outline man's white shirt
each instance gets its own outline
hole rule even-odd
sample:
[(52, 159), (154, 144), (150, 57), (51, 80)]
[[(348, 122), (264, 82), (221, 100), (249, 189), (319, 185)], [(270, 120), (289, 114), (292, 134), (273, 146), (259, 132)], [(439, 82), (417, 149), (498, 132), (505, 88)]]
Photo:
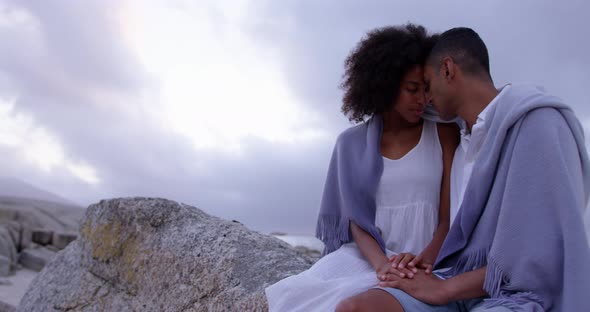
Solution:
[(450, 224), (452, 224), (457, 214), (462, 203), (466, 188), (472, 173), (474, 163), (478, 156), (484, 141), (487, 135), (488, 128), (486, 122), (486, 118), (493, 107), (511, 85), (505, 85), (498, 94), (486, 107), (478, 116), (476, 122), (473, 126), (471, 132), (469, 132), (464, 121), (462, 121), (462, 128), (460, 132), (461, 138), (460, 143), (455, 152), (451, 170), (450, 207)]

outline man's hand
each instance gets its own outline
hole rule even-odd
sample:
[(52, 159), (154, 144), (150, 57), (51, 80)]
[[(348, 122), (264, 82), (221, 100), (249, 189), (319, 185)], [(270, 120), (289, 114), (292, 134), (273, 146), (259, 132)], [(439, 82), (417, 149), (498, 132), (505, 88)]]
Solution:
[(407, 276), (411, 278), (419, 269), (424, 270), (426, 274), (430, 274), (432, 272), (433, 264), (434, 260), (431, 260), (432, 256), (432, 252), (427, 249), (425, 249), (420, 255), (416, 256), (410, 253), (403, 253), (390, 257), (389, 261), (392, 262), (392, 268), (396, 269), (396, 270), (405, 272), (406, 270), (413, 273)]
[(416, 257), (414, 254), (410, 253), (400, 253), (400, 254), (392, 256), (389, 260), (393, 269), (401, 270), (403, 269), (407, 269), (416, 274), (417, 270), (418, 269), (414, 268), (410, 268), (408, 265), (411, 261), (415, 259)]
[(400, 289), (413, 297), (425, 303), (433, 305), (443, 305), (448, 304), (451, 300), (446, 281), (442, 280), (431, 274), (426, 274), (424, 270), (420, 270), (414, 275), (413, 279), (406, 279), (391, 275), (388, 281), (382, 281), (378, 283), (378, 286), (385, 287), (390, 287)]
[(407, 268), (397, 268), (392, 265), (392, 261), (386, 261), (380, 265), (376, 268), (377, 278), (382, 281), (386, 281), (389, 280), (390, 276), (394, 276), (402, 278), (413, 278), (415, 273), (411, 271)]
[(433, 265), (436, 259), (436, 255), (437, 253), (430, 249), (433, 248), (426, 248), (425, 250), (409, 262), (408, 266), (411, 270), (415, 271), (415, 269), (420, 269), (424, 270), (426, 274), (430, 274), (432, 271)]

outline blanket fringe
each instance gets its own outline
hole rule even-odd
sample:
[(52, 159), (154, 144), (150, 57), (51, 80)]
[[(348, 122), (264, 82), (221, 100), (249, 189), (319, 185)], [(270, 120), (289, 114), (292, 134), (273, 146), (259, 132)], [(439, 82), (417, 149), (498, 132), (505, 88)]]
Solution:
[(491, 297), (484, 300), (484, 308), (492, 308), (500, 306), (507, 308), (514, 311), (524, 311), (527, 304), (533, 302), (543, 306), (543, 301), (539, 296), (529, 291), (525, 292), (512, 291), (506, 290), (506, 285), (509, 285), (510, 279), (507, 273), (490, 257), (487, 249), (481, 249), (477, 251), (461, 257), (457, 260), (456, 264), (452, 269), (442, 273), (443, 277), (448, 278), (486, 266), (486, 273), (483, 288)]
[(488, 260), (486, 274), (484, 284), (484, 289), (492, 298), (496, 298), (500, 297), (501, 293), (501, 288), (503, 284), (508, 284), (510, 280), (508, 276), (504, 270), (500, 268), (496, 262), (492, 260)]
[(441, 274), (446, 278), (449, 278), (466, 272), (475, 270), (484, 266), (487, 264), (488, 249), (481, 249), (474, 252), (460, 257), (452, 268), (452, 269), (447, 271)]
[(323, 251), (322, 256), (326, 255), (338, 249), (341, 245), (350, 241), (351, 237), (349, 227), (349, 219), (341, 218), (337, 216), (323, 215), (318, 218), (316, 229), (316, 237), (324, 243), (325, 247)]
[(530, 291), (524, 292), (512, 292), (502, 288), (504, 286), (510, 283), (510, 279), (507, 273), (490, 257), (488, 257), (485, 281), (484, 282), (484, 290), (489, 294), (491, 298), (485, 300), (484, 307), (489, 308), (500, 306), (508, 308), (515, 311), (522, 311), (524, 306), (528, 303), (534, 302), (542, 306), (543, 301), (539, 296)]

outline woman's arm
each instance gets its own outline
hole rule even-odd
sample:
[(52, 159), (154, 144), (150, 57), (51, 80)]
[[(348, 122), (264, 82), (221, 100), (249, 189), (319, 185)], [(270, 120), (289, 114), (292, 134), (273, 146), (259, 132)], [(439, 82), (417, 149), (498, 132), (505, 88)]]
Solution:
[(369, 234), (360, 227), (351, 221), (350, 224), (351, 232), (354, 240), (363, 255), (375, 270), (377, 273), (389, 260), (380, 247), (376, 240)]
[(459, 130), (455, 123), (449, 124), (441, 124), (437, 124), (439, 137), (443, 153), (443, 171), (440, 194), (439, 217), (439, 222), (431, 243), (426, 247), (422, 254), (424, 255), (423, 262), (433, 265), (449, 230), (450, 224), (450, 185), (451, 169), (455, 151), (459, 143)]
[[(450, 184), (451, 168), (455, 151), (459, 143), (458, 128), (454, 123), (452, 124), (437, 124), (439, 139), (443, 153), (443, 170), (440, 193), (439, 218), (438, 225), (432, 240), (422, 253), (415, 258), (409, 261), (407, 257), (399, 260), (398, 268), (404, 268), (407, 262), (408, 267), (413, 268), (418, 267), (426, 270), (429, 274), (449, 230), (450, 224)], [(394, 260), (394, 264), (398, 262)]]

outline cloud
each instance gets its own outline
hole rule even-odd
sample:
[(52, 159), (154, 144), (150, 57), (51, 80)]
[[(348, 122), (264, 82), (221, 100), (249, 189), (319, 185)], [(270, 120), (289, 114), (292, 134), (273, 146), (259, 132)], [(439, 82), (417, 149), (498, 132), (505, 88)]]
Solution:
[(215, 215), (240, 221), (260, 231), (313, 232), (328, 162), (336, 135), (351, 124), (340, 114), (340, 80), (344, 58), (369, 28), (415, 21), (435, 32), (463, 24), (477, 29), (489, 46), (496, 83), (523, 81), (538, 83), (567, 100), (585, 121), (590, 115), (585, 103), (585, 88), (590, 82), (587, 57), (590, 47), (582, 38), (589, 5), (582, 1), (562, 3), (529, 1), (457, 2), (321, 1), (153, 1), (0, 1), (0, 99), (0, 147), (2, 171), (84, 204), (108, 197), (136, 195), (165, 197), (193, 204)]
[(238, 5), (237, 11), (233, 6), (206, 5), (199, 3), (177, 7), (140, 5), (126, 11), (124, 28), (131, 46), (148, 71), (157, 76), (160, 88), (159, 99), (163, 104), (158, 112), (162, 121), (172, 130), (191, 138), (197, 148), (237, 150), (241, 147), (241, 140), (249, 136), (259, 137), (273, 143), (292, 143), (309, 141), (326, 134), (320, 129), (309, 124), (321, 125), (319, 118), (312, 110), (306, 110), (295, 101), (290, 89), (276, 64), (278, 56), (272, 50), (261, 47), (247, 37), (242, 29), (246, 18)]
[[(550, 91), (563, 97), (580, 113), (586, 115), (590, 113), (585, 100), (585, 87), (590, 81), (588, 54), (590, 43), (580, 38), (585, 37), (585, 23), (590, 11), (590, 3), (583, 1), (556, 2), (552, 1), (489, 1), (485, 2), (454, 1), (448, 2), (426, 1), (397, 2), (385, 1), (339, 1), (337, 5), (332, 1), (321, 1), (305, 2), (288, 0), (279, 2), (268, 2), (260, 22), (251, 27), (251, 35), (281, 51), (284, 61), (282, 65), (292, 87), (307, 105), (318, 109), (336, 125), (341, 125), (337, 110), (341, 93), (337, 90), (342, 72), (344, 58), (368, 30), (386, 25), (397, 25), (409, 22), (422, 24), (432, 32), (441, 32), (453, 27), (466, 26), (474, 28), (487, 43), (491, 58), (492, 73), (498, 86), (510, 82), (524, 82), (544, 85)], [(558, 24), (547, 22), (550, 20), (564, 21)]]
[(49, 173), (55, 170), (65, 170), (67, 171), (82, 182), (90, 184), (97, 184), (99, 180), (94, 169), (89, 165), (67, 157), (66, 156), (60, 143), (55, 136), (48, 132), (45, 128), (35, 125), (34, 121), (31, 117), (21, 113), (14, 113), (15, 99), (0, 99), (0, 144), (5, 152), (22, 155), (21, 164), (32, 166), (44, 172)]
[[(120, 18), (127, 16), (111, 3), (109, 8), (91, 2), (92, 11), (77, 5), (65, 11), (65, 1), (49, 6), (35, 2), (13, 3), (5, 2), (2, 9), (27, 17), (6, 26), (0, 34), (0, 42), (9, 46), (10, 57), (1, 64), (1, 96), (13, 99), (2, 117), (9, 121), (27, 120), (20, 128), (19, 149), (0, 144), (4, 152), (3, 172), (17, 176), (82, 203), (89, 203), (105, 197), (140, 195), (165, 197), (194, 204), (214, 214), (239, 220), (258, 229), (298, 232), (308, 232), (313, 225), (327, 159), (333, 143), (323, 129), (310, 127), (315, 118), (313, 112), (299, 109), (281, 75), (272, 65), (272, 56), (256, 54), (257, 48), (245, 39), (231, 34), (239, 25), (227, 25), (228, 36), (225, 42), (235, 49), (247, 47), (237, 59), (222, 46), (188, 46), (185, 54), (175, 55), (168, 49), (146, 61), (127, 36)], [(227, 66), (217, 77), (206, 76), (216, 71), (199, 71), (203, 66)], [(192, 23), (191, 27), (170, 44), (179, 43), (202, 23)], [(21, 161), (22, 155), (35, 155), (36, 164)], [(160, 35), (159, 39), (182, 29), (173, 28)], [(213, 44), (214, 38), (202, 38), (201, 43)], [(5, 129), (3, 136), (15, 134), (14, 129)], [(165, 13), (150, 18), (170, 18)], [(239, 23), (226, 18), (228, 23)]]

